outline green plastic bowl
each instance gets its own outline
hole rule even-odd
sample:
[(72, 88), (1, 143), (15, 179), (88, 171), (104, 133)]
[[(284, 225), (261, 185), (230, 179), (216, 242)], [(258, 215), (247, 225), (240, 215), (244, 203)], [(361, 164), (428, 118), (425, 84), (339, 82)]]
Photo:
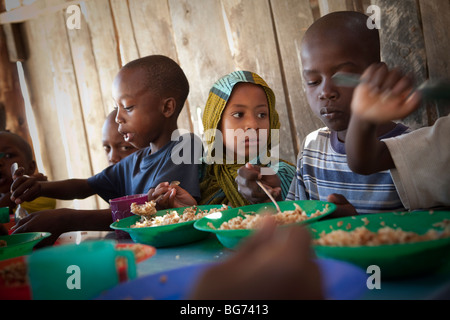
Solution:
[[(244, 229), (232, 230), (218, 230), (221, 224), (239, 215), (242, 209), (243, 214), (254, 213), (259, 213), (266, 209), (276, 210), (274, 203), (264, 203), (229, 209), (203, 218), (195, 222), (194, 227), (199, 230), (214, 233), (223, 246), (232, 249), (236, 248), (242, 240), (252, 234), (255, 230)], [(336, 205), (332, 203), (310, 200), (302, 200), (298, 201), (288, 201), (278, 202), (281, 211), (295, 210), (294, 203), (300, 206), (306, 213), (309, 216), (318, 211), (316, 210), (323, 211), (328, 205), (328, 210), (320, 216), (308, 219), (298, 224), (307, 224), (318, 220), (330, 214), (336, 210)], [(208, 226), (208, 222), (212, 224), (214, 228)]]
[(0, 260), (4, 260), (12, 258), (30, 254), (33, 250), (34, 246), (44, 239), (50, 236), (50, 233), (42, 232), (38, 232), (34, 233), (28, 233), (16, 234), (5, 236), (0, 236), (0, 240), (6, 241), (7, 245), (6, 247), (0, 247)]
[[(132, 228), (130, 227), (139, 221), (142, 217), (134, 215), (115, 222), (110, 225), (112, 229), (124, 231), (130, 234), (131, 239), (135, 242), (150, 245), (158, 248), (181, 245), (201, 240), (206, 238), (209, 234), (199, 231), (193, 227), (195, 221), (190, 221), (168, 225), (151, 227), (137, 228)], [(184, 210), (188, 207), (179, 208), (157, 211), (156, 216), (164, 216), (168, 211), (177, 211), (178, 215), (182, 215)], [(209, 210), (215, 208), (222, 208), (222, 205), (201, 205), (196, 207), (201, 210)]]
[[(357, 265), (366, 270), (369, 266), (374, 265), (379, 266), (382, 279), (403, 278), (435, 272), (442, 266), (450, 261), (450, 238), (445, 238), (434, 240), (411, 243), (371, 246), (357, 246), (351, 247), (314, 245), (317, 256), (343, 260)], [(350, 231), (365, 225), (365, 221), (370, 222), (366, 225), (367, 229), (374, 232), (383, 227), (400, 228), (404, 231), (408, 231), (423, 234), (432, 229), (439, 231), (444, 230), (435, 224), (450, 218), (450, 211), (422, 211), (407, 213), (385, 213), (356, 216), (317, 222), (309, 225), (313, 238), (317, 240), (322, 232), (328, 233), (334, 230)]]

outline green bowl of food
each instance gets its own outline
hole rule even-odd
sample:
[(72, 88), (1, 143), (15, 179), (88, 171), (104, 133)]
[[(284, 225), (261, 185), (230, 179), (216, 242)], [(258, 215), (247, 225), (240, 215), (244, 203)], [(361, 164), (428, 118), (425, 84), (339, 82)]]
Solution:
[(385, 213), (364, 215), (317, 222), (309, 225), (313, 238), (313, 246), (318, 256), (343, 260), (357, 265), (366, 270), (370, 266), (378, 266), (382, 279), (397, 278), (402, 278), (435, 272), (443, 266), (450, 262), (450, 211), (419, 211), (421, 212)]
[[(263, 203), (230, 209), (210, 215), (199, 220), (194, 223), (195, 228), (202, 231), (214, 233), (223, 246), (232, 249), (237, 247), (241, 241), (250, 235), (261, 225), (263, 214), (269, 212), (276, 213), (276, 209), (274, 203)], [(332, 203), (312, 200), (302, 200), (300, 201), (289, 201), (277, 202), (280, 208), (281, 214), (273, 214), (278, 225), (284, 226), (295, 223), (298, 224), (305, 224), (314, 222), (330, 214), (336, 210), (336, 205)]]
[(37, 232), (33, 233), (28, 233), (16, 234), (4, 236), (0, 236), (0, 260), (4, 260), (25, 255), (31, 254), (35, 245), (44, 239), (50, 236), (52, 234), (45, 232)]
[(128, 233), (134, 242), (150, 245), (158, 248), (163, 247), (175, 246), (190, 243), (204, 239), (209, 235), (198, 230), (193, 227), (195, 221), (201, 217), (216, 211), (226, 209), (226, 207), (219, 205), (201, 205), (191, 207), (177, 208), (157, 211), (154, 220), (147, 220), (138, 215), (134, 215), (115, 222), (110, 225), (111, 229), (120, 230)]

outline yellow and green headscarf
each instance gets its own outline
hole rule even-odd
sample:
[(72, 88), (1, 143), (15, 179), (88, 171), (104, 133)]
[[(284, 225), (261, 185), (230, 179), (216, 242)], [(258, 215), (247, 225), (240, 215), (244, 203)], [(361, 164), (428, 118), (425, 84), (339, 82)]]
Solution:
[[(215, 140), (215, 133), (218, 128), (223, 112), (230, 97), (235, 85), (239, 83), (252, 83), (261, 86), (265, 92), (268, 100), (270, 129), (280, 129), (279, 117), (275, 107), (275, 96), (272, 90), (260, 76), (254, 73), (247, 71), (235, 71), (223, 77), (216, 82), (210, 90), (208, 99), (203, 114), (203, 125), (205, 133), (205, 139), (208, 146), (207, 163), (211, 158), (212, 146)], [(218, 164), (214, 163), (207, 166), (204, 176), (200, 184), (201, 194), (201, 199), (200, 204), (225, 204), (238, 207), (250, 204), (238, 191), (235, 181), (238, 169), (244, 165), (240, 164)], [(270, 151), (270, 133), (267, 146)]]

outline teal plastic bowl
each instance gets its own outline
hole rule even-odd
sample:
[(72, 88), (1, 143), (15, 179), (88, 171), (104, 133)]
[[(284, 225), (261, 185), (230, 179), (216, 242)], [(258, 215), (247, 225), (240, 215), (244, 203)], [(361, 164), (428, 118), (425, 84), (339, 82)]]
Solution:
[(6, 241), (6, 247), (0, 247), (0, 260), (4, 260), (25, 255), (31, 254), (33, 250), (34, 246), (44, 239), (49, 237), (52, 234), (45, 232), (36, 232), (34, 233), (28, 233), (16, 234), (4, 236), (0, 236), (0, 240)]
[[(199, 220), (194, 223), (195, 228), (202, 231), (214, 233), (223, 246), (227, 248), (233, 249), (237, 247), (241, 241), (251, 235), (255, 230), (244, 229), (230, 230), (218, 230), (222, 223), (236, 217), (242, 213), (246, 214), (253, 213), (257, 214), (267, 209), (272, 210), (276, 210), (274, 203), (263, 203), (230, 209), (210, 215)], [(336, 210), (336, 205), (332, 203), (312, 200), (301, 200), (299, 201), (288, 201), (278, 202), (281, 211), (289, 211), (295, 209), (294, 203), (298, 205), (305, 211), (308, 216), (318, 211), (324, 211), (323, 215), (311, 218), (299, 223), (300, 224), (307, 224), (318, 220), (330, 214)], [(208, 224), (211, 223), (213, 227)]]
[[(433, 240), (398, 244), (390, 244), (374, 246), (346, 246), (314, 245), (317, 256), (342, 260), (357, 265), (366, 270), (370, 265), (379, 266), (382, 279), (399, 278), (404, 278), (432, 273), (436, 271), (450, 262), (450, 237)], [(414, 232), (418, 234), (424, 234), (429, 230), (443, 231), (443, 225), (450, 220), (450, 211), (421, 211), (419, 212), (401, 213), (397, 212), (363, 215), (316, 222), (308, 226), (314, 239), (319, 239), (321, 232), (327, 234), (335, 230), (351, 231), (359, 227), (365, 226), (368, 230), (375, 232), (384, 227), (400, 228), (404, 231)]]
[[(110, 225), (112, 229), (124, 231), (128, 233), (134, 242), (150, 245), (159, 248), (181, 245), (205, 239), (209, 235), (206, 233), (198, 230), (193, 227), (195, 221), (190, 221), (168, 225), (139, 228), (130, 228), (142, 218), (136, 215), (131, 216), (115, 222)], [(175, 211), (181, 216), (187, 207), (167, 210), (161, 210), (156, 213), (157, 216), (163, 216), (169, 211)], [(209, 210), (215, 208), (222, 208), (222, 205), (203, 205), (197, 206), (197, 210)]]

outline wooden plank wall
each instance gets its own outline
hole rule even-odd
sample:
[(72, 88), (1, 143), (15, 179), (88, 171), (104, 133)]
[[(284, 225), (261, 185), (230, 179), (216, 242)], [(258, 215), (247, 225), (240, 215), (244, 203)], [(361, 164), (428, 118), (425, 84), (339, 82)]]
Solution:
[[(314, 20), (327, 13), (342, 10), (353, 10), (365, 12), (370, 4), (377, 4), (382, 9), (381, 30), (383, 58), (390, 66), (399, 65), (414, 73), (419, 80), (448, 76), (450, 71), (448, 34), (450, 23), (444, 18), (450, 15), (450, 0), (405, 0), (399, 1), (377, 0), (97, 0), (75, 1), (82, 11), (81, 29), (69, 30), (66, 26), (67, 14), (64, 7), (74, 3), (68, 0), (36, 0), (44, 13), (23, 22), (22, 27), (29, 56), (24, 65), (33, 108), (39, 127), (39, 136), (45, 172), (51, 179), (86, 178), (102, 170), (107, 164), (101, 144), (101, 127), (106, 114), (112, 111), (111, 84), (120, 67), (131, 60), (151, 54), (164, 54), (177, 61), (183, 68), (191, 84), (191, 92), (179, 121), (179, 127), (201, 134), (201, 114), (211, 86), (218, 78), (234, 70), (250, 70), (260, 74), (273, 89), (277, 98), (277, 107), (282, 122), (280, 152), (282, 158), (294, 162), (302, 141), (308, 133), (323, 125), (310, 111), (304, 92), (301, 74), (300, 45), (304, 32)], [(446, 106), (426, 106), (405, 121), (414, 128), (434, 123), (437, 116), (448, 114)], [(106, 207), (97, 197), (65, 204), (81, 208)]]
[[(31, 139), (26, 119), (24, 101), (22, 97), (17, 70), (16, 64), (10, 61), (7, 44), (7, 38), (3, 28), (0, 31), (0, 129), (7, 129), (20, 135), (31, 144)], [(5, 10), (3, 5), (0, 1), (0, 12)]]
[[(450, 46), (449, 35), (450, 25), (448, 17), (450, 13), (450, 0), (438, 1), (429, 1), (419, 0), (420, 10), (423, 27), (423, 31), (427, 61), (428, 78), (435, 79), (445, 77), (450, 77)], [(434, 106), (437, 108), (435, 110), (432, 105), (429, 112), (429, 122), (431, 123), (438, 117), (447, 116), (450, 112), (450, 105), (440, 102)], [(436, 110), (437, 114), (432, 113)]]

